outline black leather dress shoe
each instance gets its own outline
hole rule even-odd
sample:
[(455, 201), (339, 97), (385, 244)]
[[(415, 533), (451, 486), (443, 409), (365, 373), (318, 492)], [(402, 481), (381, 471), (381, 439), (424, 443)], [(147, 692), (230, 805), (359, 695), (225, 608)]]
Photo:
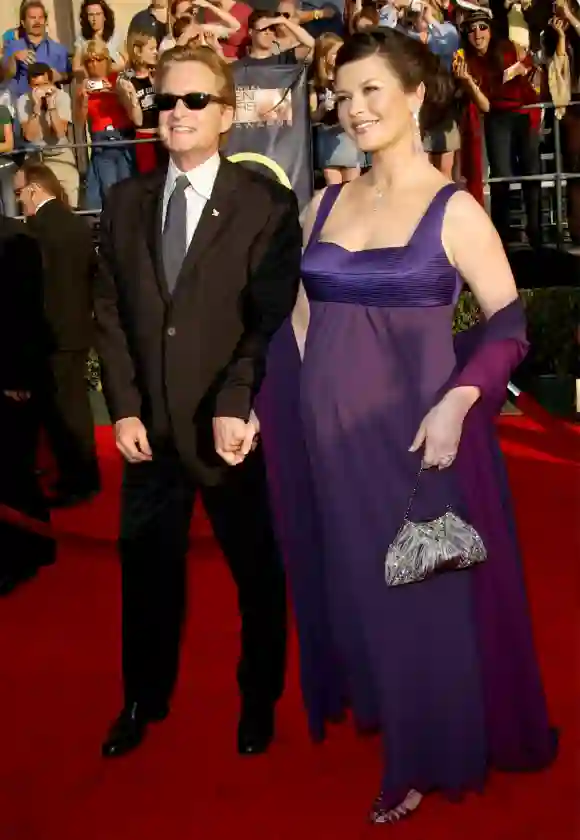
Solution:
[(259, 709), (253, 708), (243, 708), (238, 727), (238, 752), (242, 755), (258, 755), (266, 752), (274, 736), (274, 706), (267, 706)]
[(112, 725), (102, 748), (102, 755), (106, 758), (120, 757), (136, 749), (141, 743), (146, 735), (147, 725), (151, 722), (161, 721), (167, 717), (168, 710), (165, 706), (154, 712), (145, 712), (140, 703), (132, 703), (124, 708), (117, 719)]

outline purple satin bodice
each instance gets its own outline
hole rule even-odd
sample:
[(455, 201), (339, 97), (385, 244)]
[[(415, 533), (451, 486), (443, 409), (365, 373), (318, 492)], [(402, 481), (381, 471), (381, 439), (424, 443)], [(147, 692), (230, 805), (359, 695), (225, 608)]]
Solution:
[(437, 307), (451, 305), (456, 302), (462, 283), (457, 271), (449, 262), (441, 241), (441, 232), (445, 208), (450, 197), (459, 188), (454, 184), (448, 184), (438, 191), (420, 220), (406, 245), (351, 252), (339, 245), (319, 238), (325, 222), (340, 192), (341, 186), (330, 186), (325, 191), (303, 260), (303, 280), (308, 299), (314, 301), (355, 304), (368, 307)]

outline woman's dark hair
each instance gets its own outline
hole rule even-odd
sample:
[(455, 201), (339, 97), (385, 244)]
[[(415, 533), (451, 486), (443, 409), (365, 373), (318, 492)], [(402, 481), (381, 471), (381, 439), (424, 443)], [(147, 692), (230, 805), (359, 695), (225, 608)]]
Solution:
[[(487, 24), (490, 31), (490, 39), (488, 48), (485, 56), (485, 60), (492, 75), (498, 81), (502, 78), (504, 69), (504, 62), (503, 49), (506, 41), (501, 34), (501, 28), (488, 17), (479, 12), (475, 12), (467, 15), (464, 20), (461, 27), (462, 43), (468, 63), (470, 58), (477, 56), (477, 52), (470, 42), (468, 37), (471, 25), (479, 23)], [(474, 80), (479, 83), (482, 80), (476, 79)]]
[(338, 52), (335, 65), (336, 72), (346, 65), (375, 55), (384, 59), (398, 79), (405, 93), (412, 93), (423, 83), (425, 87), (425, 97), (420, 113), (420, 120), (422, 132), (434, 128), (447, 116), (454, 99), (456, 87), (453, 77), (437, 57), (420, 41), (396, 30), (386, 28), (357, 34), (349, 38)]
[(92, 40), (94, 35), (93, 30), (88, 19), (88, 7), (97, 5), (102, 8), (104, 15), (103, 39), (106, 43), (110, 40), (115, 30), (115, 16), (113, 10), (106, 0), (83, 0), (80, 12), (80, 27), (82, 37), (87, 41)]

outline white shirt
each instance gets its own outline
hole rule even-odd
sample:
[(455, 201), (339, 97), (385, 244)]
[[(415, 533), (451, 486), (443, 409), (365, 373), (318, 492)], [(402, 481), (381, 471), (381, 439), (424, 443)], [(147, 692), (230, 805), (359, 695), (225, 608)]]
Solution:
[(187, 208), (186, 232), (188, 249), (193, 237), (206, 204), (210, 200), (220, 164), (220, 154), (216, 152), (213, 156), (197, 167), (187, 172), (181, 172), (171, 158), (169, 165), (164, 188), (162, 222), (164, 229), (168, 203), (178, 177), (186, 175), (190, 184), (185, 193)]

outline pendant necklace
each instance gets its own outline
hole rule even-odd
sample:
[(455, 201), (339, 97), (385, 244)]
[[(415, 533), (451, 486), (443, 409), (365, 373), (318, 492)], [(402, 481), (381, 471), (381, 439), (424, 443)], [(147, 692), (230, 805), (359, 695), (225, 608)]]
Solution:
[(375, 193), (373, 205), (373, 211), (377, 212), (380, 204), (385, 195), (384, 191), (375, 183), (373, 186), (374, 193)]

